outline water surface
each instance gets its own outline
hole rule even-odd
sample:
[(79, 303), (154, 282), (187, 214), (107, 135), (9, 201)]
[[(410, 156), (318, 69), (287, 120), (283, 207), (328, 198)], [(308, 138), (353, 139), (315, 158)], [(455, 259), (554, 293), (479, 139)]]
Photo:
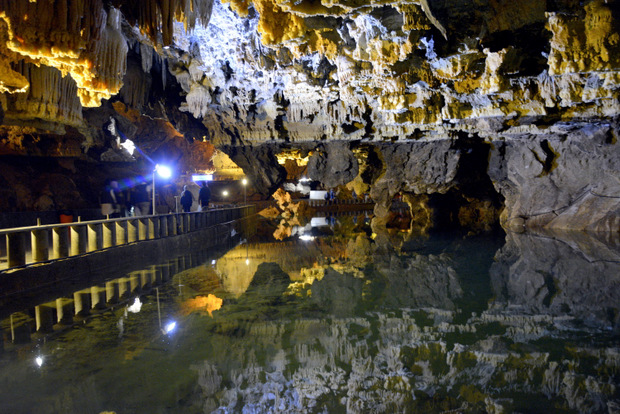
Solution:
[(364, 216), (315, 221), (304, 229), (266, 223), (226, 253), (199, 251), (103, 281), (93, 287), (67, 292), (34, 308), (12, 309), (2, 323), (3, 351), (0, 355), (0, 413), (237, 413), (296, 412), (300, 413), (513, 412), (618, 412), (620, 408), (620, 285), (620, 250), (616, 244), (582, 236), (517, 234), (486, 235), (440, 234), (417, 236), (395, 230), (375, 235)]

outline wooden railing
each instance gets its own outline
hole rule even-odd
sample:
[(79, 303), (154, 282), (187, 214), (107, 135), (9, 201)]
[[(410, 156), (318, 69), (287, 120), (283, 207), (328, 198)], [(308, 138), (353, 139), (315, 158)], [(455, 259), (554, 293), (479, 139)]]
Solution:
[[(221, 223), (233, 221), (254, 213), (254, 205), (185, 213), (175, 213), (163, 215), (143, 216), (46, 225), (4, 229), (0, 230), (0, 236), (6, 235), (7, 267), (0, 271), (31, 264), (80, 255), (100, 250), (142, 241), (174, 236), (208, 228)], [(28, 255), (28, 242), (31, 248)]]

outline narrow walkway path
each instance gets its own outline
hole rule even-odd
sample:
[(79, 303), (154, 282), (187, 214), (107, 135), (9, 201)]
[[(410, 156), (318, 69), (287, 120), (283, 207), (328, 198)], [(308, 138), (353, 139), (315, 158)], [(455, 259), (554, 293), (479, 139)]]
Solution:
[(218, 224), (235, 220), (255, 213), (255, 207), (251, 205), (226, 208), (196, 212), (121, 218), (14, 228), (0, 230), (0, 237), (5, 236), (5, 243), (0, 246), (0, 275), (11, 269), (28, 265), (85, 254), (132, 243), (179, 235), (211, 227)]

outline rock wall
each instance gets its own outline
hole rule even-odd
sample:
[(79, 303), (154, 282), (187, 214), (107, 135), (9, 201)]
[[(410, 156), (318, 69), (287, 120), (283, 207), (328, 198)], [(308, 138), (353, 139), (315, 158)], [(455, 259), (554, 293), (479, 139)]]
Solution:
[(510, 137), (505, 141), (494, 144), (489, 172), (496, 188), (505, 198), (505, 207), (501, 219), (503, 227), (518, 230), (527, 227), (541, 227), (596, 231), (619, 232), (620, 225), (620, 154), (617, 142), (618, 130), (616, 125), (608, 123), (589, 123), (585, 124), (560, 124), (538, 134)]

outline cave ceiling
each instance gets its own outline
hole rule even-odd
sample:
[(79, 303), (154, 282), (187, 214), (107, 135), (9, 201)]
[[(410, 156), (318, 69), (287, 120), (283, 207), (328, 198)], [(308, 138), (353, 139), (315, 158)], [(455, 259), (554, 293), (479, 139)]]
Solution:
[[(254, 145), (268, 142), (297, 143), (327, 140), (372, 141), (431, 138), (460, 130), (490, 138), (575, 119), (604, 119), (618, 115), (620, 44), (617, 1), (464, 0), (452, 1), (309, 1), (257, 0), (158, 2), (86, 0), (50, 1), (0, 1), (0, 91), (5, 125), (29, 126), (53, 133), (65, 133), (70, 126), (92, 141), (100, 130), (96, 116), (83, 114), (99, 107), (105, 118), (112, 112), (107, 102), (121, 102), (140, 115), (168, 120), (189, 139), (207, 139), (215, 145)], [(174, 111), (192, 115), (190, 121)]]
[[(619, 1), (615, 0), (401, 0), (229, 0), (140, 1), (116, 0), (0, 0), (0, 134), (2, 153), (35, 151), (37, 141), (63, 142), (52, 149), (59, 155), (89, 154), (104, 161), (124, 158), (117, 144), (129, 138), (151, 155), (170, 150), (172, 141), (179, 155), (206, 150), (195, 143), (208, 143), (224, 151), (247, 172), (273, 161), (279, 151), (296, 150), (323, 152), (331, 141), (349, 143), (346, 154), (365, 145), (390, 145), (473, 138), (489, 143), (540, 136), (559, 129), (565, 135), (586, 125), (615, 125), (619, 113), (620, 67)], [(273, 191), (286, 175), (277, 165), (260, 180), (263, 192)], [(268, 147), (267, 155), (254, 157), (251, 148)], [(554, 149), (546, 144), (536, 150), (543, 157)], [(192, 157), (198, 164), (205, 157)]]

